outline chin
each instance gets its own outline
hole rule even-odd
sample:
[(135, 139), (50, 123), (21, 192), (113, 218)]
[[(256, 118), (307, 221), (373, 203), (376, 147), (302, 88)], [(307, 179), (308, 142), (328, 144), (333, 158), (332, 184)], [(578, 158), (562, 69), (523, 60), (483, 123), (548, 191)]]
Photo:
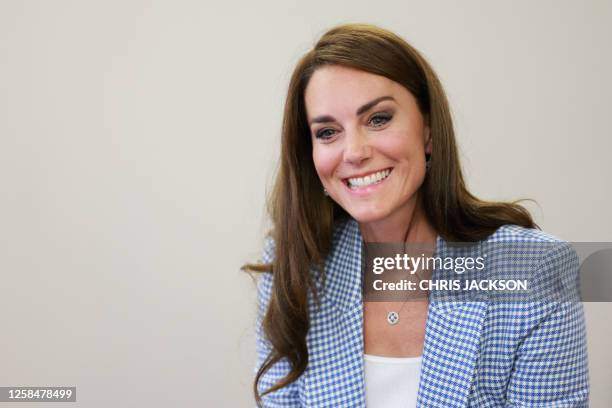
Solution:
[(347, 211), (351, 216), (353, 218), (360, 223), (368, 223), (378, 221), (383, 219), (388, 215), (388, 211), (380, 209), (372, 208), (361, 208), (359, 209), (350, 209)]

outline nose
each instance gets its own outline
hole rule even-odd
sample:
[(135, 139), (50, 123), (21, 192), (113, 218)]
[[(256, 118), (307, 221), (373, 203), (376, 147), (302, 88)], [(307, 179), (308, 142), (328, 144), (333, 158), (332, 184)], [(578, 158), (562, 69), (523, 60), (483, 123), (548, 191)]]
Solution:
[(343, 158), (344, 161), (349, 164), (358, 165), (370, 158), (372, 154), (372, 150), (366, 135), (358, 131), (351, 132), (347, 132), (346, 143)]

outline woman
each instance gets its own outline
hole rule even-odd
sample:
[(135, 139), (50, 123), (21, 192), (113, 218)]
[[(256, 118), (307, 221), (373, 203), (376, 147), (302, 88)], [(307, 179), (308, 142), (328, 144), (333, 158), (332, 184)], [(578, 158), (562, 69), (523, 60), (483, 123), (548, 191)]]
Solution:
[(545, 277), (570, 276), (577, 271), (577, 257), (569, 245), (558, 245), (552, 250), (541, 251), (519, 250), (532, 242), (563, 242), (538, 230), (529, 213), (519, 204), (481, 201), (468, 192), (462, 177), (447, 99), (434, 71), (413, 47), (391, 32), (368, 24), (346, 24), (330, 29), (298, 63), (291, 78), (284, 112), (280, 166), (269, 205), (274, 228), (266, 241), (262, 264), (247, 264), (242, 269), (263, 272), (258, 287), (257, 362), (254, 392), (259, 407), (386, 407), (407, 406), (434, 407), (587, 406), (589, 389), (583, 312), (581, 302), (523, 302), (504, 305), (500, 302), (438, 302), (428, 298), (410, 302), (365, 302), (362, 293), (361, 261), (362, 242), (419, 242), (435, 246), (436, 253), (452, 253), (451, 241), (474, 243), (462, 255), (482, 256), (487, 243), (518, 243), (511, 252), (490, 251), (500, 269), (515, 268)]

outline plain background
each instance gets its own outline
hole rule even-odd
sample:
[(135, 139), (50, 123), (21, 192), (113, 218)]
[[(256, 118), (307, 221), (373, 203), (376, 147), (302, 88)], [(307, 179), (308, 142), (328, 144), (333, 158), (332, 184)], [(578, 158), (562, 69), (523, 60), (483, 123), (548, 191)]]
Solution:
[[(77, 404), (51, 404), (72, 407), (251, 406), (254, 353), (255, 285), (238, 267), (259, 258), (266, 225), (264, 199), (271, 186), (277, 158), (284, 94), (294, 64), (328, 28), (343, 22), (369, 22), (393, 30), (418, 48), (435, 68), (449, 96), (468, 187), (481, 198), (500, 200), (534, 198), (539, 205), (527, 204), (544, 230), (569, 241), (612, 241), (611, 185), (612, 3), (608, 1), (317, 1), (208, 2), (204, 1), (0, 1), (0, 267), (2, 279), (0, 302), (0, 386), (77, 385)], [(612, 354), (609, 348), (611, 304), (586, 304), (593, 407), (608, 407), (612, 399)]]

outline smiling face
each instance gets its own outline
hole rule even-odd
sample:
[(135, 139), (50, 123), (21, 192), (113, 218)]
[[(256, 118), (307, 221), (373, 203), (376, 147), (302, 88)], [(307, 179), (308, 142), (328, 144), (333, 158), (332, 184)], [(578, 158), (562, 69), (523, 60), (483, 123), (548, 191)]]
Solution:
[(385, 77), (354, 69), (336, 65), (320, 67), (314, 73), (305, 90), (305, 103), (312, 141), (314, 166), (323, 185), (333, 199), (360, 223), (367, 223), (391, 220), (415, 205), (418, 191), (425, 177), (425, 153), (432, 153), (428, 127), (424, 125), (424, 121), (413, 95), (401, 85)]

